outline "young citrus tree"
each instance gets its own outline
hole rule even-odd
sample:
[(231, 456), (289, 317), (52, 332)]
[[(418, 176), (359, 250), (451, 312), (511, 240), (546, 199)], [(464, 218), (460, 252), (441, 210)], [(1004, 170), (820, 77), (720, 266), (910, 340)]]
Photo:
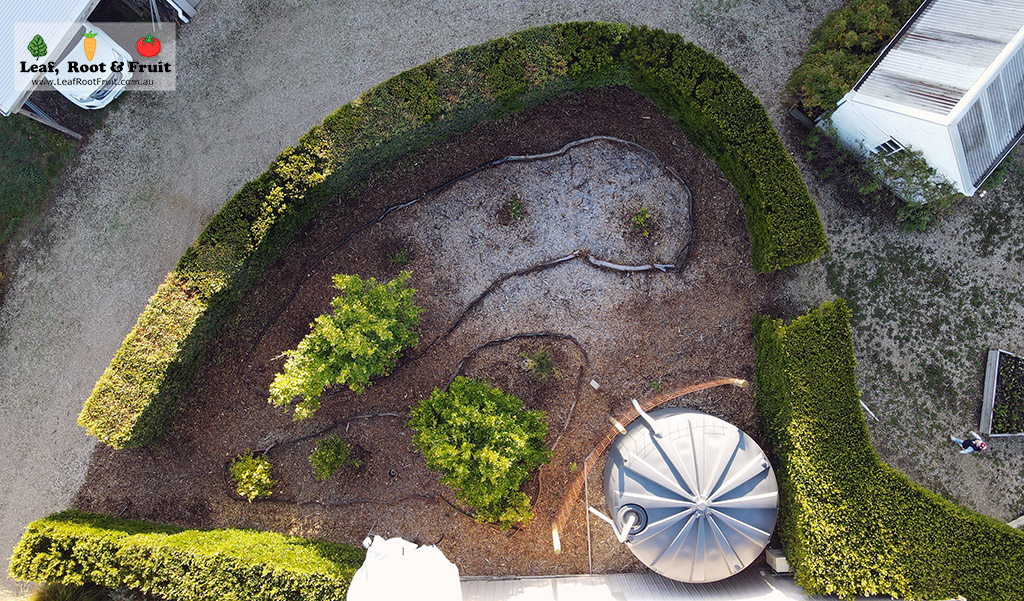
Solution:
[(366, 389), (372, 377), (390, 374), (402, 352), (418, 343), (417, 325), (420, 308), (411, 302), (415, 290), (405, 286), (411, 274), (406, 271), (393, 280), (380, 285), (373, 277), (365, 281), (355, 275), (334, 275), (334, 284), (343, 294), (331, 300), (332, 314), (318, 316), (311, 325), (311, 331), (299, 344), (296, 349), (285, 351), (287, 358), (283, 371), (276, 375), (270, 387), (270, 403), (279, 406), (288, 406), (300, 398), (293, 412), (296, 420), (308, 417), (319, 407), (321, 394), (330, 385), (343, 384), (359, 394)]
[(231, 462), (229, 471), (236, 486), (237, 493), (251, 502), (258, 497), (270, 496), (275, 482), (271, 476), (271, 464), (265, 456), (255, 456), (251, 451), (237, 457)]
[(521, 400), (498, 389), (481, 380), (457, 377), (446, 391), (436, 389), (411, 411), (409, 424), (415, 431), (413, 444), (425, 457), (427, 466), (442, 473), (441, 482), (455, 489), (458, 498), (474, 509), (476, 519), (485, 522), (496, 522), (504, 529), (533, 518), (529, 498), (519, 489), (538, 467), (550, 461), (550, 452), (544, 445), (547, 428), (543, 412), (526, 410)]

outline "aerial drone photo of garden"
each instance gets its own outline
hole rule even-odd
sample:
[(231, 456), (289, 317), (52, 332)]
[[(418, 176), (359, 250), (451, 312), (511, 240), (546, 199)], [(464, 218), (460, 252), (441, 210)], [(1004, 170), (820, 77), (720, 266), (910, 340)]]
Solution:
[[(674, 34), (626, 25), (573, 23), (536, 28), (448, 55), (396, 76), (326, 118), (225, 204), (160, 286), (83, 408), (78, 423), (101, 441), (71, 511), (35, 522), (15, 552), (11, 574), (24, 579), (135, 588), (170, 598), (203, 598), (195, 591), (215, 581), (233, 596), (342, 599), (368, 533), (438, 545), (465, 575), (490, 576), (636, 572), (646, 569), (603, 523), (591, 521), (586, 506), (603, 506), (600, 443), (631, 403), (699, 409), (750, 434), (776, 464), (782, 505), (773, 546), (785, 546), (799, 583), (810, 593), (889, 594), (913, 598), (962, 593), (978, 599), (1012, 590), (1024, 558), (1020, 534), (995, 520), (953, 505), (882, 463), (872, 448), (857, 389), (849, 306), (839, 299), (806, 310), (785, 293), (785, 269), (817, 260), (829, 247), (818, 211), (760, 102), (724, 63)], [(981, 560), (998, 550), (999, 575)]]
[[(769, 310), (773, 280), (753, 271), (740, 201), (722, 173), (650, 101), (623, 87), (571, 94), (431, 146), (326, 206), (238, 303), (206, 350), (178, 416), (159, 447), (103, 451), (76, 505), (85, 510), (202, 526), (240, 525), (345, 541), (360, 541), (367, 529), (437, 543), (466, 572), (485, 574), (540, 574), (588, 570), (584, 520), (575, 520), (563, 537), (564, 557), (551, 554), (550, 520), (608, 417), (622, 412), (633, 398), (646, 398), (682, 385), (723, 376), (752, 378), (752, 316)], [(510, 418), (534, 410), (543, 424), (526, 442), (541, 449), (531, 469), (520, 475), (500, 473), (492, 486), (522, 489), (525, 502), (502, 501), (493, 507), (472, 504), (441, 483), (416, 446), (409, 412), (459, 377), (486, 384), (523, 401), (504, 409)], [(314, 412), (306, 402), (290, 403), (297, 390), (277, 391), (275, 378), (293, 358), (282, 353), (298, 347), (320, 314), (334, 315), (331, 298), (357, 298), (371, 316), (396, 324), (394, 346), (368, 331), (367, 343), (394, 350), (384, 366), (324, 391)], [(684, 399), (747, 430), (755, 430), (752, 396), (729, 386)], [(269, 463), (273, 484), (251, 502), (239, 496), (229, 472), (231, 459), (250, 452)], [(351, 458), (325, 480), (318, 479), (309, 455), (334, 435)], [(636, 564), (624, 546), (615, 543), (609, 532), (595, 548), (595, 569), (619, 572)], [(535, 157), (488, 167), (454, 183), (448, 183), (484, 163), (510, 156)], [(513, 453), (514, 443), (493, 441), (493, 451)], [(344, 305), (345, 325), (359, 318)], [(445, 422), (469, 418), (440, 412)], [(273, 392), (286, 406), (269, 404)], [(383, 213), (414, 199), (414, 205)]]

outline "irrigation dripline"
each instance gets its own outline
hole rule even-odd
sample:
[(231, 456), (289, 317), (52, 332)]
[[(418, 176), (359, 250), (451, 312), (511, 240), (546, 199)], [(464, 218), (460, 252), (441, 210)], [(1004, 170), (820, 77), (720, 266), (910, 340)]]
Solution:
[[(295, 299), (302, 285), (313, 275), (326, 259), (349, 242), (356, 236), (367, 229), (382, 222), (392, 213), (415, 205), (430, 196), (438, 193), (484, 170), (513, 162), (529, 162), (559, 156), (576, 147), (596, 141), (606, 141), (623, 145), (636, 149), (658, 160), (669, 176), (682, 186), (687, 196), (687, 218), (689, 222), (687, 237), (682, 248), (671, 265), (655, 263), (635, 266), (619, 264), (593, 256), (587, 251), (582, 249), (560, 258), (542, 262), (532, 267), (499, 278), (501, 282), (517, 275), (523, 275), (573, 259), (581, 258), (596, 267), (622, 272), (671, 271), (681, 272), (688, 260), (694, 232), (692, 193), (681, 177), (652, 150), (638, 143), (611, 136), (598, 135), (567, 143), (558, 150), (542, 154), (508, 156), (483, 164), (428, 190), (411, 200), (387, 207), (375, 218), (357, 228), (317, 257), (303, 276), (296, 282), (288, 296), (263, 327), (253, 343), (242, 364), (248, 366), (256, 349), (268, 331)], [(482, 296), (494, 289), (497, 284), (492, 284)], [(479, 302), (478, 298), (471, 306)]]

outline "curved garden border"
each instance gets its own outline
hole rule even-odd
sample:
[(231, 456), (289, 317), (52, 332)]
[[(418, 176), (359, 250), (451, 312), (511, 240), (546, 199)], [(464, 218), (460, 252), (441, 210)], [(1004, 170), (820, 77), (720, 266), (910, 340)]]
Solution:
[(849, 310), (842, 299), (824, 304), (784, 326), (781, 320), (758, 316), (754, 321), (755, 349), (755, 403), (761, 424), (775, 454), (781, 501), (778, 531), (798, 584), (810, 594), (833, 594), (842, 597), (885, 595), (906, 599), (945, 599), (963, 596), (970, 601), (1020, 599), (1024, 582), (1024, 534), (993, 518), (964, 509), (913, 483), (905, 475), (883, 463), (872, 446), (859, 401), (854, 372), (855, 364)]
[(574, 23), (535, 28), (447, 55), (391, 78), (335, 112), (282, 153), (261, 176), (247, 184), (222, 208), (158, 289), (84, 405), (78, 424), (115, 449), (160, 442), (202, 355), (202, 349), (230, 307), (296, 233), (328, 201), (352, 187), (369, 170), (448, 135), (573, 90), (610, 85), (626, 85), (645, 95), (676, 120), (682, 131), (720, 166), (744, 201), (755, 269), (765, 272), (812, 260), (826, 250), (823, 226), (801, 178), (757, 99), (721, 61), (675, 34), (618, 24)]

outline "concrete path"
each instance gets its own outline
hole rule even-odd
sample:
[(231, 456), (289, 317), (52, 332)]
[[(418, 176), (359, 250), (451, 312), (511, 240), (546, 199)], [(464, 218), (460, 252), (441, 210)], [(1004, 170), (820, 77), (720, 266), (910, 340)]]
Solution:
[[(274, 156), (332, 111), (388, 77), (459, 48), (493, 39), (530, 26), (577, 20), (600, 20), (643, 24), (679, 33), (724, 59), (767, 104), (776, 123), (782, 120), (777, 92), (802, 52), (810, 31), (839, 0), (825, 2), (713, 0), (537, 0), (340, 3), (254, 0), (211, 0), (179, 34), (177, 92), (126, 95), (81, 152), (81, 161), (67, 174), (68, 186), (47, 216), (47, 234), (29, 242), (0, 315), (0, 482), (0, 563), (5, 569), (13, 546), (29, 521), (66, 507), (83, 479), (93, 443), (75, 424), (82, 403), (160, 281), (205, 224), (239, 186), (262, 171)], [(0, 580), (0, 598), (27, 590), (7, 578)]]

